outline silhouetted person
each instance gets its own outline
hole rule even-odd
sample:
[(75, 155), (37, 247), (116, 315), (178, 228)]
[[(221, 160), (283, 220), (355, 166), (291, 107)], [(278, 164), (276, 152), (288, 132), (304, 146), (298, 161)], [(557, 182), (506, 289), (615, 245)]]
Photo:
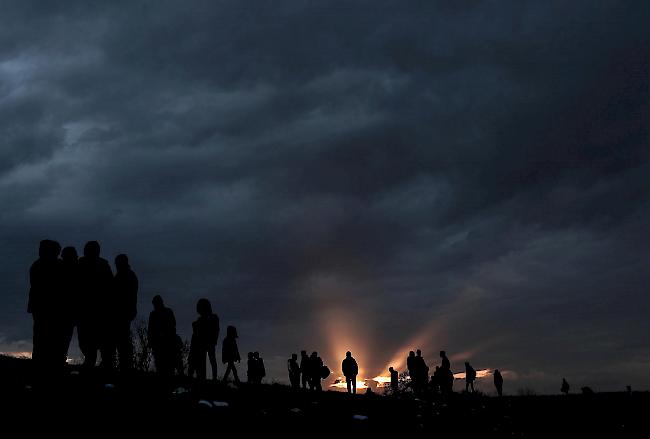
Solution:
[(564, 377), (562, 380), (561, 392), (565, 394), (566, 395), (568, 395), (570, 388), (570, 387), (568, 383)]
[(84, 247), (84, 256), (79, 259), (78, 264), (80, 280), (81, 301), (78, 334), (80, 348), (84, 356), (84, 368), (91, 368), (95, 366), (98, 349), (102, 353), (102, 366), (109, 369), (113, 367), (115, 357), (114, 353), (115, 347), (111, 333), (112, 326), (111, 305), (111, 288), (113, 281), (113, 274), (108, 261), (100, 257), (100, 244), (96, 241), (88, 241)]
[(119, 360), (119, 368), (123, 371), (130, 371), (133, 367), (133, 346), (131, 338), (131, 323), (135, 318), (137, 314), (137, 306), (138, 278), (130, 267), (127, 255), (121, 254), (115, 258), (116, 272), (113, 281), (113, 299), (114, 308), (112, 317), (114, 344), (116, 347)]
[(414, 363), (415, 367), (414, 388), (417, 392), (423, 392), (425, 389), (428, 382), (428, 374), (429, 368), (426, 363), (423, 357), (420, 348), (416, 352)]
[(297, 354), (292, 354), (291, 358), (288, 361), (288, 366), (287, 364), (288, 370), (289, 378), (292, 388), (296, 389), (300, 388), (301, 369), (298, 363), (298, 359)]
[(247, 357), (247, 382), (252, 384), (257, 382), (256, 381), (256, 367), (255, 360), (253, 354), (253, 352), (248, 352)]
[(302, 383), (302, 388), (305, 389), (307, 388), (310, 382), (311, 371), (310, 366), (310, 359), (305, 350), (301, 350), (301, 358), (300, 367), (302, 378), (301, 377)]
[(28, 302), (28, 312), (32, 314), (33, 322), (33, 346), (32, 357), (35, 363), (44, 370), (51, 370), (57, 367), (63, 367), (65, 360), (62, 355), (65, 334), (61, 324), (61, 273), (62, 263), (58, 258), (61, 248), (58, 242), (50, 240), (41, 240), (39, 247), (39, 257), (31, 266), (29, 271), (30, 279), (30, 286)]
[(399, 383), (398, 380), (398, 372), (391, 366), (389, 368), (391, 383), (391, 389), (395, 394), (398, 390)]
[(165, 376), (172, 376), (176, 365), (176, 352), (177, 346), (176, 323), (175, 317), (173, 311), (164, 305), (164, 301), (160, 295), (157, 295), (152, 299), (153, 311), (150, 312), (148, 324), (148, 337), (149, 347), (151, 348), (157, 374)]
[(476, 373), (475, 369), (471, 366), (469, 362), (465, 361), (465, 372), (466, 388), (466, 392), (470, 392), (469, 391), (470, 386), (471, 388), (472, 393), (475, 392), (474, 383), (474, 382), (476, 378)]
[(190, 362), (190, 369), (188, 373), (192, 376), (195, 371), (198, 379), (206, 379), (206, 354), (208, 358), (211, 366), (213, 380), (217, 378), (217, 372), (216, 347), (218, 340), (220, 329), (220, 324), (218, 316), (213, 312), (211, 304), (207, 298), (202, 298), (197, 301), (196, 310), (199, 315), (198, 319), (192, 323), (193, 332), (191, 341), (189, 358)]
[(63, 302), (61, 318), (62, 332), (62, 337), (61, 354), (66, 361), (75, 326), (77, 326), (79, 318), (80, 286), (78, 263), (78, 254), (74, 247), (69, 246), (64, 248), (61, 253), (61, 295)]
[(239, 383), (239, 380), (235, 364), (241, 360), (237, 345), (237, 340), (238, 336), (235, 326), (228, 326), (226, 336), (224, 339), (222, 346), (222, 362), (228, 365), (224, 374), (223, 381), (226, 381), (231, 371), (232, 371), (235, 383)]
[(253, 358), (255, 363), (255, 379), (257, 384), (261, 384), (263, 378), (266, 376), (266, 372), (264, 362), (262, 357), (261, 359), (259, 352), (255, 351), (253, 354)]
[(417, 388), (417, 362), (414, 351), (409, 351), (406, 363), (410, 378), (411, 386), (414, 390)]
[(321, 381), (322, 377), (321, 377), (323, 365), (324, 365), (322, 359), (318, 355), (316, 351), (313, 351), (310, 357), (310, 389), (318, 391), (322, 391), (322, 385)]
[(350, 351), (346, 352), (346, 358), (342, 362), (342, 372), (346, 379), (347, 389), (348, 393), (356, 394), (356, 378), (358, 374), (358, 365), (356, 361), (352, 356)]
[(431, 391), (434, 395), (438, 395), (440, 392), (440, 384), (441, 378), (440, 367), (436, 366), (434, 371), (430, 379), (429, 386)]
[(444, 396), (453, 392), (453, 388), (454, 376), (450, 366), (450, 362), (444, 350), (440, 352), (441, 361), (440, 372), (440, 379), (439, 383), (441, 390), (441, 392)]
[(500, 397), (502, 396), (503, 386), (503, 378), (499, 370), (495, 368), (494, 373), (494, 384), (496, 388), (498, 396)]

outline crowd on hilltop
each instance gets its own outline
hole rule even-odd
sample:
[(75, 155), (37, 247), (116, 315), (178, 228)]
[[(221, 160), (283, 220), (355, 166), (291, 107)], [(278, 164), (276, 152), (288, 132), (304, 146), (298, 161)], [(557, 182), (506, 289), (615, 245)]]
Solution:
[[(95, 369), (99, 354), (101, 358), (100, 366), (102, 370), (128, 372), (134, 369), (134, 354), (131, 325), (137, 314), (138, 278), (132, 269), (126, 254), (118, 254), (114, 259), (115, 273), (106, 259), (102, 258), (100, 244), (96, 241), (86, 242), (81, 258), (73, 246), (62, 248), (57, 241), (42, 240), (39, 247), (39, 256), (29, 270), (30, 284), (28, 311), (33, 317), (33, 359), (43, 370), (56, 371), (65, 365), (75, 326), (77, 330), (79, 346), (84, 358), (82, 369), (89, 370)], [(163, 376), (185, 375), (183, 356), (183, 341), (177, 333), (175, 315), (159, 294), (152, 298), (153, 309), (149, 316), (147, 330), (147, 349), (151, 350), (156, 372)], [(206, 356), (211, 366), (212, 378), (217, 378), (216, 348), (219, 340), (220, 322), (208, 299), (200, 298), (196, 306), (197, 318), (193, 323), (187, 365), (187, 377), (206, 379)], [(445, 351), (440, 351), (441, 363), (431, 375), (421, 351), (409, 352), (406, 362), (410, 384), (415, 394), (433, 393), (445, 395), (452, 392), (454, 377)], [(299, 363), (296, 353), (287, 361), (291, 387), (322, 391), (322, 380), (330, 376), (330, 371), (316, 351), (309, 355), (303, 349)], [(227, 326), (226, 335), (222, 342), (222, 363), (227, 366), (222, 380), (227, 380), (231, 373), (235, 382), (240, 381), (236, 365), (241, 359), (237, 343), (238, 335), (235, 326)], [(258, 351), (247, 354), (247, 381), (258, 385), (266, 375), (264, 362)], [(359, 367), (351, 352), (347, 352), (341, 366), (349, 393), (355, 393)], [(467, 361), (465, 367), (466, 391), (474, 391), (476, 372)], [(503, 379), (499, 371), (494, 370), (494, 382), (498, 395), (502, 394)], [(398, 372), (390, 366), (391, 388), (395, 393), (398, 389)]]

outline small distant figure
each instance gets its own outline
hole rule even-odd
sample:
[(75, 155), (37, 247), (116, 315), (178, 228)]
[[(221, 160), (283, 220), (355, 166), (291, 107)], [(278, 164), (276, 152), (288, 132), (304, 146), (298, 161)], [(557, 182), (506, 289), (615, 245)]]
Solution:
[(421, 350), (417, 348), (415, 359), (415, 376), (411, 378), (414, 379), (414, 388), (417, 393), (424, 393), (428, 380), (428, 374), (429, 368), (424, 359)]
[(406, 362), (407, 368), (411, 382), (412, 385), (415, 385), (417, 365), (416, 364), (415, 352), (410, 350)]
[(299, 389), (300, 387), (301, 369), (298, 363), (298, 359), (297, 354), (294, 353), (288, 361), (287, 369), (288, 367), (289, 380), (293, 389)]
[(398, 371), (397, 371), (391, 366), (389, 368), (391, 383), (391, 389), (393, 393), (397, 393), (399, 384), (398, 379)]
[(133, 345), (131, 337), (131, 323), (135, 318), (137, 314), (137, 306), (138, 278), (131, 268), (126, 254), (120, 254), (115, 259), (116, 272), (113, 281), (113, 296), (112, 301), (114, 305), (115, 309), (113, 310), (114, 340), (112, 344), (116, 346), (119, 363), (119, 367), (121, 371), (131, 371), (133, 368)]
[(247, 382), (252, 384), (256, 382), (255, 371), (256, 367), (253, 352), (248, 352), (247, 355)]
[(322, 382), (321, 384), (322, 376), (322, 369), (324, 365), (321, 357), (319, 357), (317, 352), (314, 350), (309, 358), (310, 362), (309, 370), (310, 368), (310, 389), (317, 391), (322, 391)]
[(570, 388), (569, 384), (568, 383), (564, 377), (562, 380), (561, 390), (560, 388), (562, 394), (568, 395)]
[(310, 366), (310, 359), (308, 355), (306, 350), (302, 350), (301, 353), (300, 369), (301, 373), (301, 381), (303, 389), (307, 389), (309, 385), (310, 381), (311, 374), (312, 374)]
[(155, 295), (152, 300), (153, 309), (150, 313), (148, 323), (148, 337), (149, 345), (152, 351), (156, 371), (159, 375), (168, 376), (173, 376), (176, 364), (176, 352), (178, 345), (176, 330), (176, 322), (174, 314), (170, 308), (166, 307), (162, 298), (160, 295)]
[(356, 394), (356, 377), (358, 374), (358, 365), (356, 361), (352, 356), (350, 351), (346, 352), (346, 358), (342, 362), (342, 371), (346, 379), (347, 389), (348, 393)]
[(442, 395), (448, 395), (453, 393), (453, 389), (454, 377), (453, 373), (451, 369), (450, 362), (446, 354), (446, 351), (442, 350), (440, 352), (441, 361), (440, 372), (440, 379), (439, 383)]
[(58, 242), (51, 240), (41, 240), (39, 247), (39, 257), (31, 266), (29, 272), (30, 286), (27, 310), (33, 317), (33, 345), (32, 358), (37, 365), (42, 366), (45, 370), (64, 366), (63, 346), (66, 330), (61, 329), (58, 304), (60, 300), (61, 286), (61, 262), (58, 258), (61, 248)]
[(494, 384), (496, 388), (498, 396), (500, 397), (502, 396), (503, 386), (503, 378), (499, 370), (495, 368), (494, 373)]
[(263, 358), (261, 357), (259, 352), (255, 351), (253, 354), (253, 356), (255, 367), (255, 380), (256, 384), (261, 384), (262, 380), (266, 376), (266, 372)]
[(197, 378), (202, 380), (206, 379), (207, 374), (206, 367), (206, 353), (210, 363), (213, 380), (216, 380), (218, 371), (215, 351), (218, 340), (220, 329), (219, 317), (213, 311), (210, 301), (206, 298), (202, 298), (197, 301), (196, 310), (199, 315), (198, 319), (192, 323), (193, 332), (190, 345), (190, 352), (189, 356), (190, 368), (188, 373), (191, 378), (196, 371)]
[(466, 383), (466, 392), (469, 392), (470, 387), (472, 391), (470, 392), (475, 393), (474, 382), (476, 378), (476, 372), (474, 368), (472, 367), (468, 361), (465, 362), (465, 363), (465, 367), (466, 377), (465, 375)]
[(240, 362), (241, 360), (237, 344), (237, 339), (238, 337), (236, 328), (233, 326), (228, 326), (227, 329), (226, 336), (223, 341), (222, 348), (222, 362), (227, 365), (223, 380), (225, 382), (232, 371), (235, 383), (240, 383), (235, 364), (236, 362)]
[(632, 387), (629, 385), (627, 385), (626, 388), (626, 393), (629, 395), (633, 394), (632, 393)]
[(430, 391), (431, 391), (433, 395), (438, 395), (440, 392), (440, 367), (436, 366), (433, 374), (431, 375), (429, 385)]

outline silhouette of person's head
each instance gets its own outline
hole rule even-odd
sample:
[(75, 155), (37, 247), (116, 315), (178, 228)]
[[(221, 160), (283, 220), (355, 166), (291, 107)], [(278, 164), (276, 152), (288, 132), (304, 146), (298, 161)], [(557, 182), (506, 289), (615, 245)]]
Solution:
[(443, 350), (440, 351), (440, 356), (441, 358), (446, 356), (446, 352)]
[(467, 361), (465, 361), (465, 366), (469, 366), (471, 364)]
[(227, 329), (226, 333), (228, 338), (238, 338), (237, 331), (235, 327), (233, 326), (228, 326)]
[(46, 259), (55, 259), (58, 257), (61, 250), (61, 245), (56, 241), (47, 239), (40, 241), (39, 249), (39, 257)]
[(307, 354), (306, 350), (301, 350), (301, 355), (302, 357), (306, 357), (307, 355)]
[(155, 295), (152, 300), (152, 304), (155, 310), (159, 310), (163, 308), (164, 306), (164, 302), (161, 296), (159, 295)]
[(291, 359), (295, 361), (295, 359), (296, 361), (298, 357), (297, 354), (293, 353), (295, 354), (292, 354)]
[(350, 358), (351, 357), (351, 353), (352, 352), (348, 351), (346, 353), (346, 358)]
[(389, 372), (392, 372), (390, 373), (394, 372), (394, 368), (392, 366), (390, 367), (389, 368)]
[(76, 247), (68, 246), (64, 248), (63, 249), (61, 253), (62, 260), (66, 262), (76, 262), (78, 258), (78, 254), (75, 248)]
[(317, 358), (318, 355), (316, 351), (313, 351), (311, 355), (311, 358)]
[(422, 356), (422, 353), (420, 349), (417, 349), (416, 354), (418, 357)]
[(127, 270), (130, 268), (128, 258), (126, 254), (120, 254), (116, 256), (115, 261), (116, 270), (119, 271)]
[(255, 359), (259, 359), (260, 357), (259, 351), (258, 353), (257, 351), (253, 353), (253, 358)]
[(208, 299), (204, 298), (202, 298), (198, 300), (196, 310), (197, 308), (197, 313), (201, 316), (207, 316), (212, 314), (212, 309), (211, 304)]
[(98, 258), (100, 255), (100, 246), (99, 242), (95, 241), (89, 241), (85, 244), (84, 249), (84, 255), (85, 257), (94, 258)]
[(254, 359), (254, 355), (253, 352), (248, 352), (247, 357), (249, 360), (253, 360)]
[(409, 357), (413, 357), (415, 356), (415, 352), (413, 351), (409, 351)]

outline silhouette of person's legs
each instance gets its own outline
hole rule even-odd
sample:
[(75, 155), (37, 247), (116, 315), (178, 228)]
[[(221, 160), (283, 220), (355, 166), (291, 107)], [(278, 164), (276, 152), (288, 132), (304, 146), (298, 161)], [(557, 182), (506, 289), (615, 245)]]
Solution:
[(215, 351), (215, 346), (210, 346), (207, 351), (212, 373), (212, 379), (215, 380), (217, 379), (217, 375), (218, 373), (216, 356)]
[(235, 365), (233, 361), (227, 362), (227, 366), (226, 370), (224, 374), (223, 381), (226, 381), (231, 371), (232, 371), (234, 380), (235, 382), (239, 383), (239, 380), (237, 372)]
[(206, 351), (202, 349), (197, 353), (195, 360), (195, 369), (197, 378), (201, 380), (205, 380), (207, 375), (206, 364)]

